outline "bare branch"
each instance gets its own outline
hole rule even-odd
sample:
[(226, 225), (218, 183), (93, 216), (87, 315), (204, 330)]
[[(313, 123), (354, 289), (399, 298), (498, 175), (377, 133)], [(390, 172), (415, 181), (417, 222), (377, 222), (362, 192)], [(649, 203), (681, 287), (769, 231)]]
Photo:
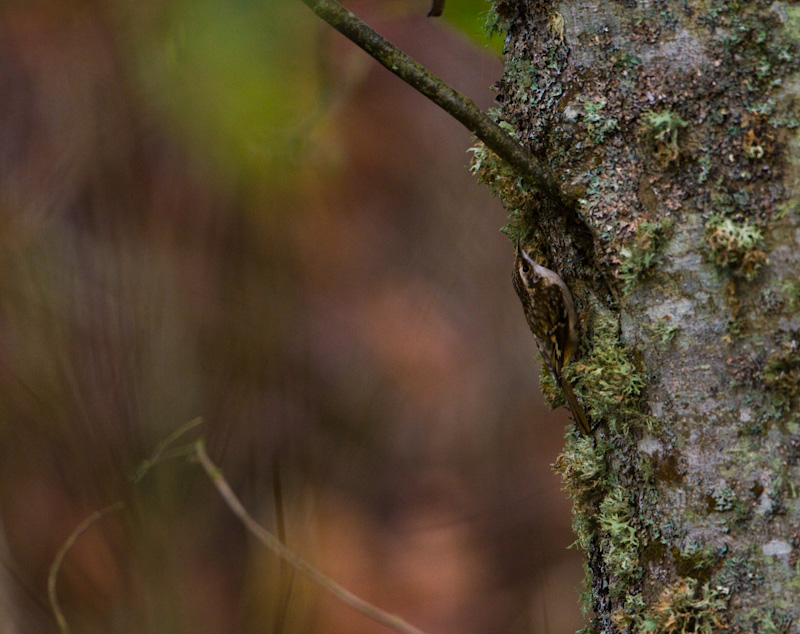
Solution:
[(522, 177), (553, 200), (563, 202), (566, 197), (551, 173), (516, 140), (477, 107), (473, 101), (458, 92), (377, 33), (356, 16), (334, 0), (302, 0), (318, 16), (369, 54), (390, 71), (431, 100), (460, 122), (490, 149), (507, 163)]

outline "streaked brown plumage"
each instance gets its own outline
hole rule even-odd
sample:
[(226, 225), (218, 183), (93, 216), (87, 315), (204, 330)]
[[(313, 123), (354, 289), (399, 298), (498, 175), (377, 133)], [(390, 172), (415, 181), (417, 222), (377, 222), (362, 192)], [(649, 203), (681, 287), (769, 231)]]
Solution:
[(584, 411), (574, 394), (571, 385), (563, 377), (562, 370), (570, 361), (578, 346), (579, 341), (578, 318), (574, 302), (569, 290), (558, 274), (538, 264), (522, 249), (518, 239), (513, 276), (514, 287), (522, 303), (526, 318), (544, 362), (556, 383), (562, 390), (573, 417), (583, 434), (590, 435), (591, 429)]

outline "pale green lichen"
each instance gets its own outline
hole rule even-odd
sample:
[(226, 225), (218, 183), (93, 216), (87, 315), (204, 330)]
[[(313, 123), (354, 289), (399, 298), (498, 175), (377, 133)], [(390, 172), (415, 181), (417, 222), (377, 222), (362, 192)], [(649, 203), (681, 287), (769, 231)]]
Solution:
[(530, 188), (519, 176), (511, 166), (481, 142), (477, 142), (475, 146), (467, 150), (473, 154), (469, 168), (471, 173), (477, 178), (478, 182), (486, 185), (492, 195), (500, 199), (506, 209), (512, 213), (526, 206), (529, 202), (531, 197)]
[(602, 111), (608, 103), (601, 99), (595, 102), (589, 101), (584, 102), (584, 107), (583, 122), (586, 129), (589, 141), (595, 145), (602, 143), (610, 132), (619, 129), (617, 118), (604, 116)]
[(640, 542), (635, 528), (632, 523), (636, 515), (625, 489), (618, 485), (612, 488), (599, 505), (598, 519), (601, 537), (600, 542), (607, 568), (611, 573), (610, 594), (615, 597), (625, 596), (629, 583), (640, 576), (642, 572), (639, 559), (639, 550)]
[(621, 262), (618, 274), (623, 283), (623, 292), (627, 294), (634, 288), (635, 283), (655, 267), (660, 261), (662, 252), (668, 241), (674, 223), (669, 218), (659, 222), (643, 221), (637, 226), (635, 234), (631, 242), (620, 249)]
[(792, 402), (800, 390), (800, 336), (796, 333), (786, 333), (779, 349), (774, 352), (768, 357), (760, 374), (760, 378), (770, 394), (775, 418), (790, 410)]
[(656, 340), (662, 345), (666, 345), (672, 342), (681, 328), (679, 325), (671, 323), (671, 319), (668, 315), (646, 326)]
[(678, 581), (665, 588), (661, 595), (658, 603), (645, 613), (645, 622), (652, 624), (653, 629), (645, 628), (651, 631), (666, 634), (714, 634), (722, 629), (725, 624), (723, 616), (727, 606), (727, 588), (711, 587), (709, 583), (700, 584), (696, 579), (686, 578)]
[(688, 122), (684, 120), (677, 114), (669, 110), (659, 111), (647, 110), (642, 115), (642, 135), (659, 163), (665, 167), (671, 163), (677, 161), (680, 156), (679, 139), (679, 132), (688, 126)]
[(795, 311), (800, 311), (800, 280), (794, 278), (784, 280), (780, 283), (780, 287), (786, 296), (787, 302), (790, 308)]
[(694, 578), (681, 578), (668, 586), (663, 590), (657, 603), (646, 608), (640, 594), (627, 596), (624, 606), (617, 608), (612, 615), (613, 622), (621, 629), (627, 629), (633, 632), (652, 634), (716, 634), (726, 627), (724, 616), (727, 606), (728, 589), (723, 587), (711, 587), (709, 583), (701, 584)]
[(756, 624), (755, 630), (761, 634), (787, 634), (792, 631), (792, 626), (794, 622), (794, 618), (789, 612), (772, 608), (764, 612), (760, 610), (754, 610), (750, 615), (750, 621)]
[(619, 340), (617, 320), (612, 316), (597, 310), (592, 318), (587, 338), (591, 343), (591, 352), (563, 370), (567, 379), (576, 382), (575, 392), (580, 394), (592, 420), (602, 420), (607, 423), (611, 432), (627, 434), (634, 423), (644, 421), (639, 405), (639, 398), (647, 384), (646, 378), (626, 347)]
[(767, 257), (763, 250), (763, 235), (761, 229), (752, 223), (745, 220), (736, 221), (731, 218), (718, 215), (714, 215), (705, 223), (705, 241), (710, 250), (710, 255), (714, 263), (721, 268), (743, 277), (748, 281), (752, 281), (756, 276), (761, 265), (767, 262)]

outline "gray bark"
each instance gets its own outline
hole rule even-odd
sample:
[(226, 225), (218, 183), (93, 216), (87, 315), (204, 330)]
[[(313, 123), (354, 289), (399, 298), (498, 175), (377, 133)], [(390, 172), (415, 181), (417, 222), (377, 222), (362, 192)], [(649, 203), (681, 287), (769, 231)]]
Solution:
[(580, 308), (589, 308), (580, 359), (569, 368), (578, 393), (597, 427), (593, 439), (570, 438), (558, 464), (575, 504), (575, 530), (588, 559), (587, 597), (594, 631), (720, 632), (800, 632), (800, 577), (797, 566), (800, 526), (797, 484), (800, 479), (800, 421), (797, 396), (800, 373), (800, 221), (797, 206), (800, 9), (786, 2), (657, 2), (515, 1), (495, 2), (494, 11), (507, 34), (505, 76), (498, 86), (503, 119), (532, 151), (547, 156), (567, 192), (580, 195), (580, 205), (557, 208), (532, 192), (522, 196), (477, 157), (475, 170), (496, 188), (513, 214), (509, 232), (532, 244), (543, 264), (560, 272), (572, 289)]

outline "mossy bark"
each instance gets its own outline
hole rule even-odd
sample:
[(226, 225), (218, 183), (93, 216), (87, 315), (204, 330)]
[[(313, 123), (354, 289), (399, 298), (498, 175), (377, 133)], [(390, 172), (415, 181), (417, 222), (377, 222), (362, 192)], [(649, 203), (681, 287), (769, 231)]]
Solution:
[(497, 83), (502, 120), (532, 152), (545, 157), (570, 198), (578, 194), (579, 204), (552, 204), (504, 174), (481, 147), (476, 150), (475, 171), (502, 196), (511, 212), (510, 235), (521, 234), (547, 266), (562, 273), (581, 308), (589, 308), (580, 359), (568, 370), (597, 428), (593, 439), (570, 436), (558, 466), (574, 499), (577, 540), (587, 553), (591, 630), (611, 632), (800, 632), (800, 507), (797, 484), (800, 480), (800, 292), (800, 203), (796, 192), (800, 166), (800, 8), (786, 2), (696, 0), (640, 2), (497, 0), (493, 9), (506, 34), (505, 76)]

